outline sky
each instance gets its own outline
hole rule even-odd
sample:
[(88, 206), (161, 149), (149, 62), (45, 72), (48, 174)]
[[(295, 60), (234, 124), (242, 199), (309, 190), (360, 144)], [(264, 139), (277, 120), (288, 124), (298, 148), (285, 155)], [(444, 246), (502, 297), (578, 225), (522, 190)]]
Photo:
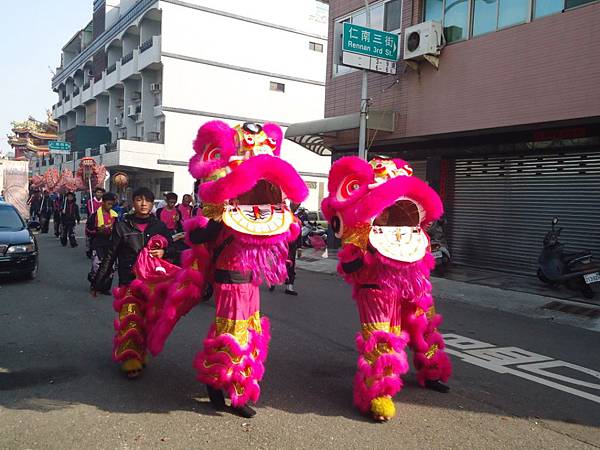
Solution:
[(12, 120), (26, 120), (30, 115), (40, 120), (45, 120), (47, 109), (57, 102), (57, 94), (51, 90), (51, 70), (55, 71), (60, 62), (60, 50), (76, 32), (84, 27), (92, 19), (93, 0), (0, 0), (0, 53), (2, 62), (0, 73), (0, 153), (8, 153), (11, 149), (7, 142), (6, 135), (10, 133)]

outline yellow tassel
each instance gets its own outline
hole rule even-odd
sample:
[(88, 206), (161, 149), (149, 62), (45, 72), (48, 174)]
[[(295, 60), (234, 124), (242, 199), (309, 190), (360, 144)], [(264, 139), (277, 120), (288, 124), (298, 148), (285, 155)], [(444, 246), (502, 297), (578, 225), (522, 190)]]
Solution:
[(394, 417), (396, 412), (394, 403), (390, 397), (379, 397), (371, 400), (371, 412), (374, 417), (379, 417), (390, 418)]

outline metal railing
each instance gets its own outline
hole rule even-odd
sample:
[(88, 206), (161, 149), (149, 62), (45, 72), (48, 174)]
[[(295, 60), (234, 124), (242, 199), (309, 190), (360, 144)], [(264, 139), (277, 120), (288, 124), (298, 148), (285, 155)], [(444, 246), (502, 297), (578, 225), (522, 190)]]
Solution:
[(90, 86), (91, 84), (89, 81), (83, 84), (83, 90), (87, 90)]
[(80, 91), (80, 90), (77, 86), (73, 91), (73, 96), (75, 96), (79, 95)]
[(107, 67), (106, 71), (107, 75), (115, 71), (116, 69), (116, 62)]
[(151, 38), (142, 43), (140, 47), (140, 53), (141, 53), (149, 49), (153, 46), (153, 39), (151, 36)]
[(133, 51), (127, 54), (128, 55), (123, 56), (121, 60), (121, 64), (124, 65), (132, 60), (133, 60), (134, 55)]
[(64, 99), (66, 101), (64, 102), (68, 102), (71, 98), (70, 95), (66, 95)]
[(90, 156), (96, 156), (100, 155), (100, 151), (99, 147), (95, 147), (97, 148), (92, 148), (90, 151)]
[(108, 144), (104, 147), (106, 148), (105, 153), (108, 153), (113, 152), (117, 150), (117, 143), (115, 142)]

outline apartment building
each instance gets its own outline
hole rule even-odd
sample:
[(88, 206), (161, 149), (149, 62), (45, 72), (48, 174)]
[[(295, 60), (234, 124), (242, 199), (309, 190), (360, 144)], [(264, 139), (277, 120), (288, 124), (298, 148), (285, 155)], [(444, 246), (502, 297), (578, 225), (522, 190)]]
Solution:
[[(59, 133), (66, 138), (78, 127), (101, 127), (110, 130), (110, 142), (90, 146), (85, 152), (109, 167), (110, 172), (123, 171), (130, 175), (130, 189), (143, 185), (150, 187), (158, 195), (167, 191), (182, 193), (192, 192), (193, 180), (187, 171), (187, 162), (192, 154), (191, 145), (199, 126), (208, 120), (219, 119), (231, 123), (273, 121), (285, 127), (291, 123), (322, 118), (324, 110), (325, 76), (327, 48), (328, 2), (309, 0), (282, 2), (275, 0), (259, 0), (250, 4), (241, 0), (94, 0), (92, 20), (63, 47), (60, 65), (51, 85), (59, 98), (52, 112), (59, 125)], [(329, 161), (287, 140), (281, 154), (299, 170), (310, 188), (309, 208), (316, 210), (323, 195)], [(81, 152), (52, 159), (53, 164), (69, 167), (85, 154)], [(49, 160), (37, 163), (41, 171), (50, 166)]]
[[(412, 47), (413, 53), (400, 53), (395, 76), (372, 72), (368, 76), (370, 106), (368, 144), (369, 153), (401, 157), (413, 163), (417, 174), (427, 179), (441, 194), (445, 204), (451, 248), (455, 263), (535, 275), (544, 234), (550, 229), (552, 217), (557, 216), (564, 229), (561, 238), (570, 250), (591, 249), (600, 256), (600, 209), (597, 204), (600, 181), (600, 61), (597, 50), (600, 39), (600, 2), (589, 0), (371, 0), (371, 27), (399, 34), (402, 49)], [(365, 0), (330, 0), (329, 43), (326, 82), (325, 120), (291, 125), (286, 136), (334, 158), (357, 153), (361, 71), (342, 64), (342, 23), (365, 25)], [(413, 58), (419, 50), (433, 39), (433, 51)]]

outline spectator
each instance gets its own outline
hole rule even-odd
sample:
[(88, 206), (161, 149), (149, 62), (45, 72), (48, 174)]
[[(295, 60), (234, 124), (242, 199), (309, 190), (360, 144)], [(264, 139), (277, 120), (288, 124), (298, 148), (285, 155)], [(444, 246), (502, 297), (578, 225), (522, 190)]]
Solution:
[(61, 243), (65, 248), (67, 245), (67, 237), (70, 244), (73, 248), (78, 246), (75, 235), (74, 230), (75, 225), (80, 223), (81, 219), (78, 205), (76, 204), (74, 193), (70, 192), (66, 194), (66, 201), (61, 216), (62, 231), (61, 238)]

